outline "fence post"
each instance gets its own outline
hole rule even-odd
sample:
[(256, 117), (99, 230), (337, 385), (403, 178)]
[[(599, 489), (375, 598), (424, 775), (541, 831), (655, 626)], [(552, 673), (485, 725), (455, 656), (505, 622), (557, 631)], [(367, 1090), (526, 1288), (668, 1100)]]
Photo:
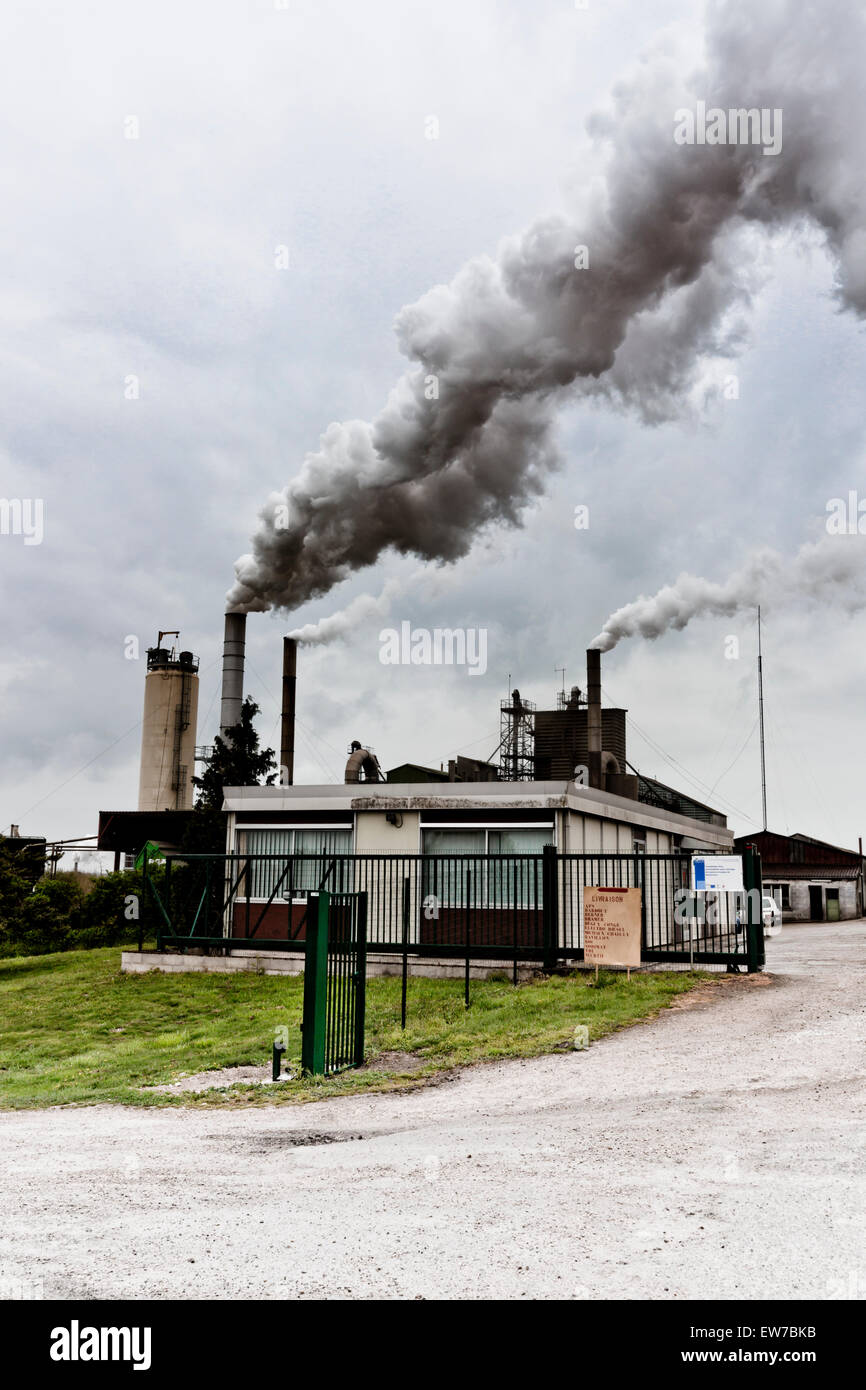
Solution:
[(309, 893), (306, 928), (302, 1041), (302, 1071), (306, 1074), (324, 1074), (325, 1064), (328, 944), (328, 928), (330, 892)]
[[(144, 858), (142, 868), (142, 892), (139, 907), (138, 948), (139, 955), (143, 952), (143, 913), (148, 896), (147, 890), (149, 886), (148, 875), (148, 865), (147, 844), (144, 846)], [(161, 923), (157, 914), (157, 951), (161, 951)]]
[(359, 1068), (364, 1065), (365, 1038), (365, 1016), (367, 956), (367, 892), (362, 890), (357, 899), (356, 948), (355, 1014), (354, 1065)]
[(406, 1026), (407, 1006), (408, 947), (408, 941), (410, 910), (410, 878), (406, 874), (403, 881), (402, 916), (402, 977), (401, 1000), (401, 1026), (404, 1031)]
[(757, 973), (763, 969), (765, 962), (765, 950), (763, 929), (762, 880), (761, 860), (759, 853), (751, 846), (746, 846), (743, 855), (743, 879), (746, 892), (747, 920), (747, 965), (748, 973)]
[(546, 973), (551, 973), (556, 969), (558, 961), (558, 888), (557, 853), (554, 844), (546, 844), (542, 850), (542, 921), (543, 943), (543, 968)]

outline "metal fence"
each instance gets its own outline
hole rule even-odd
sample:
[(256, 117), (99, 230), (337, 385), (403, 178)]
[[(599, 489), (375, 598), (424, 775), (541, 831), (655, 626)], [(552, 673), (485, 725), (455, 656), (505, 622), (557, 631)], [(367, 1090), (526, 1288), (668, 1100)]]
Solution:
[(144, 871), (159, 912), (158, 948), (227, 950), (238, 947), (301, 951), (307, 936), (309, 893), (364, 894), (367, 906), (367, 944), (372, 952), (459, 958), (512, 962), (516, 977), (518, 961), (538, 962), (546, 969), (583, 961), (583, 890), (590, 886), (641, 888), (642, 959), (652, 962), (746, 965), (753, 971), (763, 966), (763, 937), (760, 909), (760, 862), (756, 853), (743, 855), (747, 887), (757, 891), (758, 909), (752, 895), (690, 893), (690, 854), (559, 854), (551, 844), (541, 854), (333, 855), (167, 855), (164, 872)]

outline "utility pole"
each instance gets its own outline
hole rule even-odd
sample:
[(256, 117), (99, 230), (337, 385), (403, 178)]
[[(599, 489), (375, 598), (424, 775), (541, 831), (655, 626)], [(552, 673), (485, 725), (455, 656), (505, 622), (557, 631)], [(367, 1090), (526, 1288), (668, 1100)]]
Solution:
[(761, 609), (759, 604), (757, 611), (758, 643), (758, 692), (761, 770), (762, 798), (763, 830), (767, 831), (768, 825), (767, 808), (765, 745), (763, 692), (762, 655), (761, 628)]

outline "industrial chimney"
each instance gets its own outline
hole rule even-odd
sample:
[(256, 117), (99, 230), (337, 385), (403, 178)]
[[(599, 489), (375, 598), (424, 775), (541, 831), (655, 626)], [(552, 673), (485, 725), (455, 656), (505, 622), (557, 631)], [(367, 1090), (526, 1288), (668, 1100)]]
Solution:
[(180, 634), (160, 631), (156, 647), (148, 648), (143, 711), (138, 811), (188, 810), (192, 807), (198, 692), (198, 659), (188, 650), (177, 652), (162, 645), (163, 637)]
[(600, 649), (591, 648), (586, 650), (587, 676), (587, 739), (589, 782), (592, 787), (598, 788), (602, 787), (602, 731)]
[(296, 639), (286, 636), (283, 640), (283, 671), (282, 684), (280, 780), (283, 785), (293, 785), (295, 726), (296, 675), (297, 645)]
[(246, 614), (228, 612), (225, 616), (224, 641), (222, 667), (222, 688), (220, 722), (220, 735), (225, 740), (228, 729), (240, 722), (243, 693)]

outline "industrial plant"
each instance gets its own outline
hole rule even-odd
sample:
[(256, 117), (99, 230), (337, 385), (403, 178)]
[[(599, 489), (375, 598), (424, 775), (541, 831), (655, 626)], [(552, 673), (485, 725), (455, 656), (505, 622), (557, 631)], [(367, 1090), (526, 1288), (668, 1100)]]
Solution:
[[(343, 782), (295, 785), (295, 718), (299, 643), (288, 635), (282, 639), (282, 688), (278, 782), (270, 786), (229, 786), (224, 789), (225, 854), (234, 856), (490, 854), (494, 849), (538, 855), (547, 843), (562, 853), (667, 855), (740, 851), (757, 841), (773, 855), (767, 869), (768, 887), (783, 914), (805, 921), (857, 916), (863, 907), (863, 856), (795, 836), (750, 835), (735, 841), (724, 813), (641, 772), (629, 758), (626, 709), (601, 705), (601, 650), (587, 648), (585, 685), (560, 691), (553, 708), (539, 709), (515, 688), (499, 704), (500, 740), (486, 759), (458, 755), (433, 767), (411, 761), (384, 768), (368, 739), (354, 739), (348, 748)], [(191, 651), (164, 644), (180, 633), (159, 631), (156, 645), (148, 650), (144, 696), (138, 808), (100, 812), (98, 848), (114, 853), (115, 867), (136, 862), (144, 845), (169, 853), (178, 851), (193, 809), (195, 765), (207, 763), (213, 749), (197, 743), (198, 659)], [(224, 619), (219, 734), (228, 742), (243, 707), (247, 614), (229, 611)], [(261, 938), (283, 935), (285, 908), (268, 903), (268, 884), (261, 877), (249, 899), (267, 905), (259, 931)]]

